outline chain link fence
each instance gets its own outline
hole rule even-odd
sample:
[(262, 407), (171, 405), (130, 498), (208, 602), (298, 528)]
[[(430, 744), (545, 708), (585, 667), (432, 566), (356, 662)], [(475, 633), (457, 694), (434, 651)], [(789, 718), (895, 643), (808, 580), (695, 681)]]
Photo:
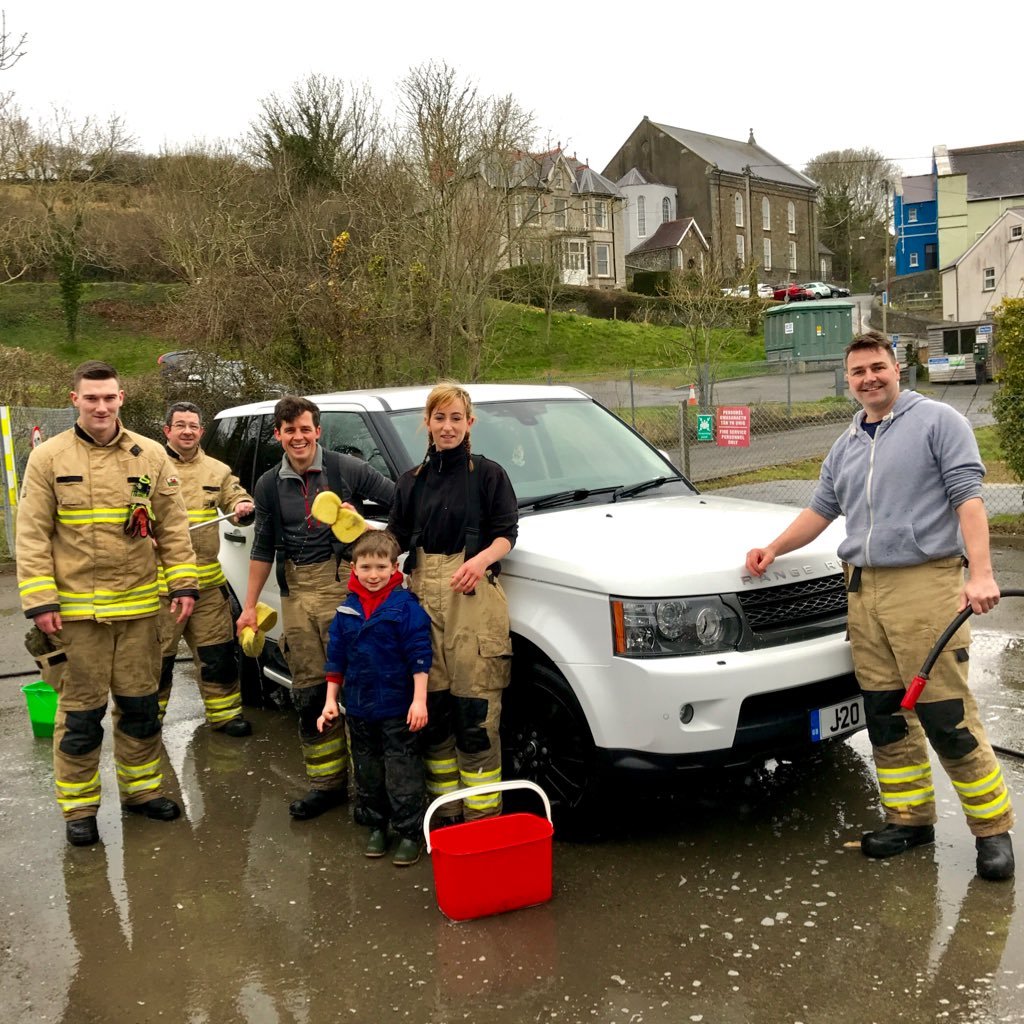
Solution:
[[(812, 362), (780, 361), (718, 366), (715, 381), (702, 380), (692, 369), (633, 370), (618, 380), (553, 373), (529, 382), (574, 385), (610, 408), (668, 456), (701, 490), (804, 507), (812, 494), (821, 460), (860, 407), (847, 390), (841, 360)], [(934, 384), (917, 377), (917, 367), (902, 367), (902, 387), (917, 390), (960, 411), (975, 428), (994, 426), (991, 404), (997, 384)], [(989, 471), (983, 486), (989, 515), (1024, 513), (1023, 486), (1000, 460), (992, 457), (981, 444)]]
[(18, 493), (29, 453), (46, 439), (71, 427), (75, 420), (75, 411), (71, 407), (60, 409), (8, 406), (0, 406), (0, 435), (3, 452), (3, 490), (4, 512), (0, 542), (0, 561), (13, 560), (14, 540), (14, 522)]

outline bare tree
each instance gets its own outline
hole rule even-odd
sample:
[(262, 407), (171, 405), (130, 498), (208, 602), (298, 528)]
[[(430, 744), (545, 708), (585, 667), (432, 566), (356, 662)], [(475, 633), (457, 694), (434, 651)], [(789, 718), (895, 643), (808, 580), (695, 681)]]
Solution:
[(532, 117), (521, 109), (511, 96), (485, 97), (446, 64), (431, 62), (412, 69), (401, 84), (395, 156), (401, 170), (397, 178), (410, 184), (401, 241), (393, 271), (405, 275), (409, 266), (421, 267), (409, 292), (423, 337), (437, 371), (474, 378), (481, 372), (485, 337), (496, 313), (488, 305), (497, 272), (508, 264), (512, 219), (510, 215), (513, 189), (517, 185), (514, 155), (528, 148), (533, 129)]
[(40, 122), (30, 134), (19, 138), (16, 159), (19, 174), (41, 210), (43, 217), (34, 224), (34, 246), (39, 259), (57, 274), (68, 337), (72, 342), (76, 338), (85, 267), (104, 262), (97, 238), (91, 231), (93, 214), (101, 205), (101, 182), (106, 169), (117, 153), (130, 145), (132, 140), (119, 117), (112, 117), (104, 121), (89, 117), (76, 122), (66, 110), (55, 109), (48, 119)]
[(354, 173), (376, 154), (379, 144), (379, 107), (368, 86), (352, 87), (337, 79), (319, 75), (311, 75), (293, 86), (291, 94), (283, 99), (275, 94), (261, 100), (261, 113), (250, 129), (249, 148), (254, 157), (286, 179), (293, 178), (300, 188), (343, 189)]
[(12, 68), (26, 53), (24, 46), (27, 40), (27, 34), (24, 33), (16, 39), (8, 33), (5, 12), (0, 12), (0, 71)]
[(732, 272), (727, 272), (714, 260), (706, 258), (699, 269), (672, 272), (667, 293), (675, 321), (682, 328), (681, 351), (686, 359), (686, 365), (695, 372), (699, 408), (710, 411), (714, 404), (714, 391), (720, 370), (720, 358), (732, 335), (743, 331), (750, 307), (758, 305), (756, 298), (745, 301), (723, 293), (723, 284), (733, 276)]

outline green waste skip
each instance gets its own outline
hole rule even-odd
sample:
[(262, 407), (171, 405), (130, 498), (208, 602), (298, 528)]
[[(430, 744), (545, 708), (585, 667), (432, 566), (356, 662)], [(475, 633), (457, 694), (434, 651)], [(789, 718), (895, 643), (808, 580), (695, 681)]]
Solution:
[(57, 707), (58, 695), (54, 688), (40, 680), (21, 687), (26, 699), (32, 730), (35, 737), (45, 738), (53, 735)]

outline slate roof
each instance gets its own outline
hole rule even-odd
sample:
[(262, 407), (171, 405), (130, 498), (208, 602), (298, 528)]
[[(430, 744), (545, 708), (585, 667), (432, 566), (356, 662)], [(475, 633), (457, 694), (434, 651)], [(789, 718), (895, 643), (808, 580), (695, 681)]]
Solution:
[(925, 175), (905, 176), (901, 178), (903, 205), (932, 201), (936, 201), (935, 183), (934, 176), (930, 174)]
[(664, 182), (652, 177), (647, 178), (638, 168), (633, 167), (615, 183), (620, 187), (631, 186), (654, 185), (667, 187)]
[(948, 150), (950, 173), (967, 175), (967, 200), (977, 200), (1024, 195), (1024, 140), (991, 145)]
[(653, 235), (646, 239), (631, 250), (629, 255), (646, 252), (678, 247), (691, 229), (695, 231), (704, 248), (708, 249), (708, 244), (692, 216), (681, 219), (665, 222), (660, 225)]
[(807, 188), (816, 188), (817, 184), (813, 180), (790, 167), (753, 142), (742, 142), (654, 122), (650, 122), (705, 161), (728, 173), (743, 174), (748, 165), (753, 176), (779, 183)]
[(512, 177), (518, 187), (543, 189), (551, 186), (556, 167), (560, 160), (567, 164), (571, 177), (569, 188), (570, 194), (621, 197), (621, 193), (615, 183), (586, 164), (558, 149), (539, 154), (517, 153)]

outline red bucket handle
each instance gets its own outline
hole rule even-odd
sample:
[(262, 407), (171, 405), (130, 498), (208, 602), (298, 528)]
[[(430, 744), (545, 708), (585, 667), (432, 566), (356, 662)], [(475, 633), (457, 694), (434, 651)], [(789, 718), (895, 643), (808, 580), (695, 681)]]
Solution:
[(475, 787), (465, 787), (440, 796), (434, 799), (428, 807), (424, 815), (423, 824), (423, 830), (427, 854), (431, 852), (430, 832), (429, 827), (430, 818), (436, 809), (445, 804), (463, 799), (468, 793), (479, 794), (489, 792), (497, 792), (518, 789), (528, 789), (536, 792), (542, 799), (547, 819), (551, 823), (552, 817), (550, 801), (546, 794), (540, 786), (528, 780), (511, 780)]

